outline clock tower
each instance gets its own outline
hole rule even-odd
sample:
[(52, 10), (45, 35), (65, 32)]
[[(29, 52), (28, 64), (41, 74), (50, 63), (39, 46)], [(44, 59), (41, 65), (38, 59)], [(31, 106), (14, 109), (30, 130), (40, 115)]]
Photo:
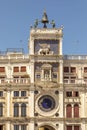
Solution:
[[(34, 22), (34, 27), (32, 27), (30, 33), (29, 46), (30, 66), (31, 75), (30, 76), (31, 81), (30, 92), (30, 104), (31, 108), (30, 117), (32, 119), (30, 123), (30, 129), (43, 130), (59, 130), (59, 129), (63, 130), (64, 128), (63, 115), (64, 117), (63, 96), (63, 64), (62, 47), (63, 27), (57, 28), (55, 27), (55, 23), (53, 19), (50, 23), (49, 21), (46, 12), (44, 12), (41, 20), (40, 21), (36, 19), (35, 24)], [(38, 26), (41, 24), (43, 25), (42, 28)]]

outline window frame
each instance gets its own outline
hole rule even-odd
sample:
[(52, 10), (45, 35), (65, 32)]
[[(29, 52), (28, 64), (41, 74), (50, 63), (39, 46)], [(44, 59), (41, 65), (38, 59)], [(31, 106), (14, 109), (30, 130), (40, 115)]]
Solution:
[(14, 130), (19, 130), (19, 125), (14, 125)]
[(22, 103), (21, 106), (21, 117), (26, 117), (26, 103)]
[(24, 91), (21, 91), (21, 97), (26, 97), (26, 93), (28, 92)]
[(6, 72), (5, 71), (5, 67), (0, 67), (0, 73)]
[(21, 72), (26, 72), (26, 66), (21, 66), (20, 71)]
[(0, 103), (0, 117), (4, 116), (3, 115), (3, 103)]
[(16, 73), (14, 72), (19, 72), (19, 68), (20, 67), (17, 66), (13, 67), (13, 72)]
[(72, 91), (66, 91), (66, 97), (72, 97)]
[(0, 91), (0, 97), (3, 97), (3, 91)]
[(14, 91), (14, 97), (19, 97), (19, 92), (21, 91)]
[(14, 103), (14, 117), (19, 117), (19, 104), (18, 103)]

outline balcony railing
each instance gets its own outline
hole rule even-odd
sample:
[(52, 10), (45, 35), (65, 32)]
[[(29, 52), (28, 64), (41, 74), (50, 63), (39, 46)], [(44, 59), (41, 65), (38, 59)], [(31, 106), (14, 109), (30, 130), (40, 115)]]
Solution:
[(64, 60), (87, 60), (87, 55), (64, 55)]
[(0, 84), (10, 84), (8, 83), (13, 84), (29, 84), (30, 82), (30, 78), (1, 78), (0, 80)]
[(17, 54), (13, 55), (1, 55), (0, 53), (0, 59), (4, 59), (2, 60), (6, 59), (10, 59), (8, 60), (13, 59), (15, 60), (16, 59), (29, 59), (29, 55), (15, 55)]
[(64, 79), (63, 83), (64, 81), (64, 84), (87, 84), (87, 79)]

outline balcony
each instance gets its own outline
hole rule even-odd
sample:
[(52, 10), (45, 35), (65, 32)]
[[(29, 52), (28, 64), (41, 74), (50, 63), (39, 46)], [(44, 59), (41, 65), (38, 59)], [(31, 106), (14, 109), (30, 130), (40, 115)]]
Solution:
[(83, 84), (87, 85), (87, 79), (64, 79), (64, 82), (62, 83), (67, 84)]
[(31, 55), (30, 58), (30, 60), (40, 62), (59, 62), (59, 60), (62, 60), (62, 56), (60, 55)]
[(25, 84), (29, 84), (30, 82), (30, 78), (1, 78), (0, 81), (0, 83), (1, 85), (10, 84), (14, 85), (13, 84), (15, 85), (16, 84), (22, 84), (20, 85)]
[(66, 103), (74, 102), (75, 103), (80, 103), (80, 97), (66, 97), (65, 100)]
[(64, 55), (63, 59), (64, 57), (64, 60), (87, 60), (87, 55)]

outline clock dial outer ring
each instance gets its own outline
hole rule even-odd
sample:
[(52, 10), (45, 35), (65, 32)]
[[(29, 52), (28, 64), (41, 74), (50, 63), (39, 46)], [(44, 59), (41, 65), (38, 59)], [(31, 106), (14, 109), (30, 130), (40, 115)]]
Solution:
[[(46, 93), (46, 94), (40, 95), (38, 96), (38, 98), (36, 99), (36, 103), (35, 102), (36, 110), (40, 115), (42, 115), (42, 116), (51, 116), (55, 114), (56, 112), (58, 112), (59, 109), (59, 103), (58, 103), (58, 100), (59, 100), (58, 96), (56, 96), (52, 94), (51, 96), (50, 94)], [(52, 110), (47, 110), (47, 111), (44, 111), (44, 109), (41, 109), (41, 107), (40, 108), (38, 103), (41, 98), (47, 96), (52, 97), (53, 100), (55, 101), (55, 105), (54, 108), (52, 108)], [(46, 110), (46, 109), (45, 110)]]

